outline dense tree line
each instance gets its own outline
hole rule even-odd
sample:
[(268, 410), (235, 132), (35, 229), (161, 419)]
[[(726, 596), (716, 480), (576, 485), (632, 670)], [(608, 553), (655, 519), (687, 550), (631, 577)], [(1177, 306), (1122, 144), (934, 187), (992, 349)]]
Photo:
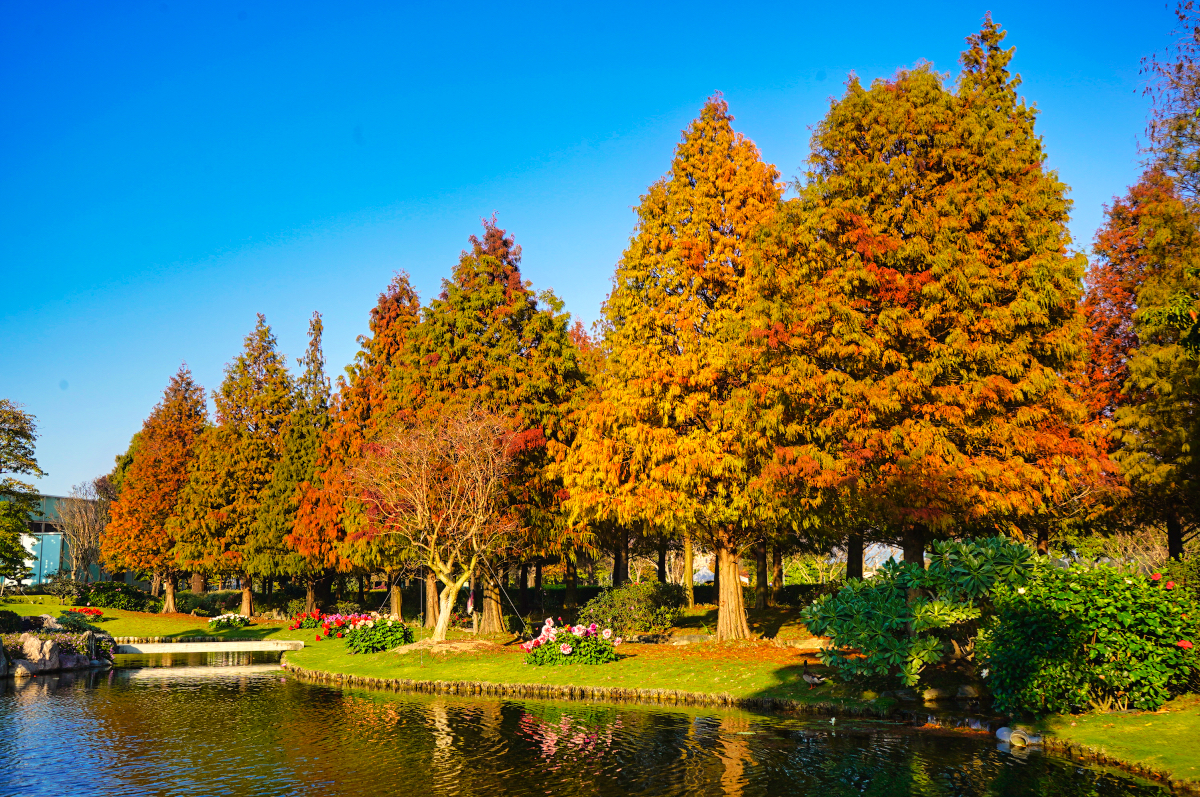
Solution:
[[(739, 132), (722, 96), (712, 96), (683, 134), (667, 174), (648, 188), (593, 336), (571, 321), (560, 300), (522, 279), (520, 246), (491, 218), (425, 306), (402, 273), (379, 296), (358, 354), (333, 388), (325, 374), (320, 315), (314, 315), (300, 374), (293, 378), (262, 316), (212, 398), (216, 413), (208, 420), (202, 393), (181, 368), (110, 480), (119, 489), (103, 550), (109, 566), (160, 573), (171, 595), (182, 572), (243, 578), (243, 613), (251, 613), (253, 578), (304, 582), (312, 607), (335, 574), (382, 574), (393, 587), (392, 612), (400, 614), (399, 579), (427, 579), (426, 623), (432, 626), (453, 606), (436, 597), (475, 579), (484, 633), (502, 629), (501, 588), (509, 572), (558, 562), (569, 590), (601, 554), (612, 556), (614, 585), (625, 579), (632, 549), (656, 553), (662, 578), (667, 548), (683, 550), (688, 574), (695, 544), (716, 554), (720, 639), (749, 637), (738, 562), (755, 557), (759, 605), (781, 584), (783, 551), (843, 549), (850, 577), (861, 576), (863, 546), (872, 540), (898, 545), (907, 561), (922, 562), (930, 540), (1000, 532), (1037, 543), (1042, 554), (1080, 530), (1163, 526), (1177, 558), (1198, 526), (1194, 446), (1197, 429), (1197, 218), (1195, 16), (1185, 7), (1180, 16), (1191, 37), (1168, 62), (1148, 64), (1160, 80), (1144, 178), (1110, 207), (1090, 266), (1068, 236), (1069, 190), (1048, 167), (1034, 109), (1021, 100), (1002, 30), (989, 19), (968, 41), (955, 82), (923, 65), (865, 85), (852, 76), (813, 133), (807, 170), (789, 198), (777, 169)], [(465, 495), (490, 518), (466, 523)]]

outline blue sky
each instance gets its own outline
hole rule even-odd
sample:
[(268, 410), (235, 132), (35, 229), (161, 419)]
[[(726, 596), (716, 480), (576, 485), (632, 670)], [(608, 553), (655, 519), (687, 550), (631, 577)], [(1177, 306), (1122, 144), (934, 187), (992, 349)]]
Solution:
[(629, 233), (640, 193), (667, 169), (678, 135), (712, 91), (722, 90), (742, 130), (789, 179), (801, 173), (810, 131), (852, 70), (866, 81), (927, 59), (941, 72), (958, 74), (957, 56), (988, 10), (1008, 31), (1025, 98), (1037, 105), (1050, 163), (1074, 192), (1073, 233), (1079, 246), (1088, 246), (1107, 202), (1135, 179), (1146, 109), (1138, 63), (1168, 43), (1173, 18), (1161, 3), (729, 3), (461, 5), (344, 2), (68, 3), (0, 1), (0, 253), (0, 395), (23, 403), (40, 421), (41, 490), (56, 494), (110, 469), (182, 360), (212, 390), (261, 310), (292, 361), (303, 352), (305, 327), (313, 309), (325, 315), (326, 352), (332, 371), (350, 362), (376, 296), (397, 269), (407, 270), (425, 299), (433, 295), (482, 217), (494, 213), (524, 248), (524, 272), (537, 289), (552, 288), (585, 324), (595, 320)]

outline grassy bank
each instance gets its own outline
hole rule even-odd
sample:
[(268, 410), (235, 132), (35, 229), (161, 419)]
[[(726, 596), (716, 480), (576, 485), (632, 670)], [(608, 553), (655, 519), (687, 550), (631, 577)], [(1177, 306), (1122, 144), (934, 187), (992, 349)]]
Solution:
[(1156, 712), (1136, 712), (1117, 714), (1095, 714), (1053, 717), (1042, 723), (1041, 731), (1059, 743), (1066, 743), (1085, 756), (1097, 756), (1117, 762), (1134, 770), (1166, 778), (1200, 792), (1200, 695), (1192, 694), (1175, 699)]
[[(213, 633), (208, 630), (208, 619), (184, 614), (162, 614), (135, 612), (106, 608), (103, 617), (92, 623), (114, 637), (164, 637), (179, 638), (213, 636), (248, 638), (261, 638), (274, 637), (288, 628), (285, 622), (258, 622), (249, 628)], [(0, 602), (0, 610), (12, 611), (22, 616), (33, 616), (47, 614), (56, 618), (61, 611), (74, 607), (60, 604), (55, 598), (48, 596), (35, 596), (32, 600), (37, 602)]]

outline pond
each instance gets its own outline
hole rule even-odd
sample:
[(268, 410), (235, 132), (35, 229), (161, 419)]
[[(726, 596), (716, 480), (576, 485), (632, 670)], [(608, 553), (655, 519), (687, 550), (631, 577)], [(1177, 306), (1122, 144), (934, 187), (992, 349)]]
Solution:
[(398, 695), (306, 684), (281, 671), (273, 654), (197, 654), (173, 657), (120, 657), (117, 671), (0, 682), (0, 795), (288, 795), (611, 795), (1037, 795), (1155, 795), (1168, 793), (1154, 784), (1036, 752), (1004, 752), (990, 738), (921, 731), (882, 721), (838, 720), (715, 710), (682, 710), (608, 704)]

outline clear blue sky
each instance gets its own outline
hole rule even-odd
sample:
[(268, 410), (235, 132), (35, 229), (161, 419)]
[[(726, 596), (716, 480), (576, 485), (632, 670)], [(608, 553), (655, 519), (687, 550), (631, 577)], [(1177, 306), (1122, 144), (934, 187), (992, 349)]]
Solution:
[(350, 362), (376, 296), (396, 269), (407, 269), (425, 299), (434, 293), (481, 218), (494, 212), (524, 248), (524, 272), (537, 289), (552, 288), (585, 324), (595, 320), (631, 228), (640, 193), (667, 169), (679, 133), (713, 90), (723, 91), (741, 129), (789, 179), (801, 172), (810, 132), (851, 70), (867, 81), (926, 59), (942, 72), (958, 74), (957, 55), (988, 9), (1008, 31), (1025, 97), (1037, 105), (1051, 165), (1074, 190), (1073, 232), (1078, 246), (1088, 247), (1107, 201), (1134, 180), (1146, 108), (1138, 62), (1167, 44), (1173, 18), (1161, 2), (731, 3), (464, 5), (339, 2), (19, 2), (0, 1), (0, 286), (0, 395), (23, 403), (40, 421), (41, 490), (56, 494), (110, 469), (182, 360), (211, 391), (261, 310), (294, 363), (312, 310), (323, 312), (331, 371)]

